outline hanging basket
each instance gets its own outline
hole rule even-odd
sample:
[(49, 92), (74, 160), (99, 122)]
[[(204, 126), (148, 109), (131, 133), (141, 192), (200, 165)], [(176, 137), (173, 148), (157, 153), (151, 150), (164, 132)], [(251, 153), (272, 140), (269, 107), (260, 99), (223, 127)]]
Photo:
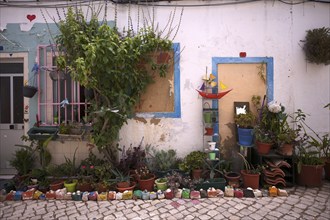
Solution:
[(32, 98), (38, 90), (38, 89), (39, 88), (32, 86), (25, 85), (27, 86), (23, 86), (23, 96), (28, 98)]
[(66, 75), (63, 71), (53, 70), (49, 72), (49, 74), (50, 78), (54, 81), (60, 80), (64, 80), (66, 79)]

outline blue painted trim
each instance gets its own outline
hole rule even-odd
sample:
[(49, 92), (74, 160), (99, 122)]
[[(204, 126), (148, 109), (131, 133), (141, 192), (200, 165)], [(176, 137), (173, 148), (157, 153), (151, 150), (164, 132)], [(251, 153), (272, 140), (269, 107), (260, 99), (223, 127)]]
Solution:
[(149, 118), (180, 118), (181, 116), (181, 105), (180, 84), (180, 44), (175, 42), (172, 46), (174, 53), (174, 112), (156, 112), (138, 113), (136, 114), (140, 117)]
[(217, 76), (216, 77), (218, 81), (218, 64), (233, 64), (238, 63), (236, 64), (243, 63), (266, 63), (267, 81), (267, 100), (271, 102), (274, 98), (274, 78), (273, 73), (274, 69), (273, 68), (274, 66), (272, 57), (248, 57), (244, 58), (234, 57), (212, 57), (212, 73)]

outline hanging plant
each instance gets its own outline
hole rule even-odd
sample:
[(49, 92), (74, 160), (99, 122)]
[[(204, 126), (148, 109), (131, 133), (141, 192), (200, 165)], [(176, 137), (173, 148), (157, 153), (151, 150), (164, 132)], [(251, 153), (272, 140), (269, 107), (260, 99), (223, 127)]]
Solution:
[(328, 65), (330, 62), (330, 29), (328, 28), (323, 27), (316, 29), (308, 30), (307, 33), (305, 40), (302, 42), (305, 42), (303, 48), (304, 52), (305, 50), (306, 58), (309, 62), (319, 64), (324, 63), (322, 64)]

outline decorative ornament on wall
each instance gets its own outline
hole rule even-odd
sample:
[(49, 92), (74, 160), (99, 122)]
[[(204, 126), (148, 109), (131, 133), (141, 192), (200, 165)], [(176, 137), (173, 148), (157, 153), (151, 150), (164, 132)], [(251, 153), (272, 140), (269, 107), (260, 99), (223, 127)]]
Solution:
[(34, 20), (35, 18), (36, 20), (36, 15), (32, 14), (34, 15), (27, 14), (29, 15), (26, 16), (27, 18), (30, 22)]
[(28, 114), (29, 112), (29, 105), (25, 105), (24, 110), (24, 114)]

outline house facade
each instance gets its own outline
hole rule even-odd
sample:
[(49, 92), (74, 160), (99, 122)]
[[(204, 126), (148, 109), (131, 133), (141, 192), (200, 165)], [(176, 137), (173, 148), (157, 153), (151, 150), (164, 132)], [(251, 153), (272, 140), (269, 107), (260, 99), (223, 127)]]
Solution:
[[(173, 95), (173, 110), (166, 111), (148, 112), (141, 111), (120, 130), (119, 141), (120, 146), (138, 145), (143, 137), (144, 143), (166, 149), (171, 148), (176, 149), (178, 155), (183, 156), (194, 150), (202, 150), (204, 145), (203, 101), (197, 92), (203, 82), (202, 78), (207, 74), (212, 73), (217, 76), (219, 90), (234, 89), (217, 102), (219, 110), (219, 130), (223, 144), (235, 145), (232, 140), (234, 136), (230, 131), (230, 126), (233, 122), (233, 102), (250, 102), (250, 97), (255, 94), (267, 95), (268, 100), (275, 100), (283, 105), (288, 113), (294, 113), (298, 108), (309, 114), (308, 123), (314, 130), (322, 134), (330, 133), (330, 117), (329, 110), (323, 107), (330, 102), (330, 65), (314, 64), (307, 61), (303, 50), (304, 40), (308, 30), (330, 26), (330, 3), (320, 2), (307, 2), (296, 4), (294, 0), (287, 3), (280, 1), (227, 1), (160, 1), (153, 4), (118, 4), (102, 1), (94, 1), (92, 7), (104, 6), (99, 16), (100, 20), (106, 19), (109, 25), (117, 25), (120, 31), (130, 25), (135, 29), (147, 22), (150, 26), (154, 20), (154, 25), (168, 34), (175, 44), (174, 50), (176, 55), (173, 79), (168, 82), (169, 96)], [(67, 8), (78, 4), (87, 13), (89, 7), (79, 1), (56, 1), (57, 7), (53, 1), (28, 2), (9, 1), (0, 5), (0, 77), (1, 81), (0, 100), (1, 109), (0, 134), (1, 173), (11, 173), (9, 159), (15, 149), (15, 144), (20, 144), (20, 136), (27, 132), (38, 120), (54, 125), (54, 114), (47, 119), (47, 108), (43, 109), (42, 103), (48, 102), (38, 93), (31, 98), (20, 98), (16, 95), (24, 82), (45, 86), (49, 79), (43, 80), (41, 75), (36, 75), (33, 69), (36, 63), (41, 68), (42, 63), (52, 63), (51, 56), (52, 50), (46, 47), (54, 43), (53, 38), (59, 32), (54, 22), (64, 18)], [(79, 147), (77, 158), (82, 160), (88, 153), (87, 141), (68, 141), (64, 143), (55, 140), (50, 143), (49, 147), (55, 163), (61, 163), (64, 159), (63, 155), (72, 156), (76, 147)], [(74, 110), (83, 106), (80, 100), (75, 100), (76, 106), (69, 111), (66, 120), (73, 120), (77, 114)], [(264, 84), (257, 76), (259, 65), (265, 65), (266, 82)], [(58, 97), (57, 103), (64, 103), (66, 97)], [(76, 95), (73, 89), (67, 92)], [(70, 88), (76, 88), (73, 83)], [(42, 91), (47, 91), (47, 85)]]

